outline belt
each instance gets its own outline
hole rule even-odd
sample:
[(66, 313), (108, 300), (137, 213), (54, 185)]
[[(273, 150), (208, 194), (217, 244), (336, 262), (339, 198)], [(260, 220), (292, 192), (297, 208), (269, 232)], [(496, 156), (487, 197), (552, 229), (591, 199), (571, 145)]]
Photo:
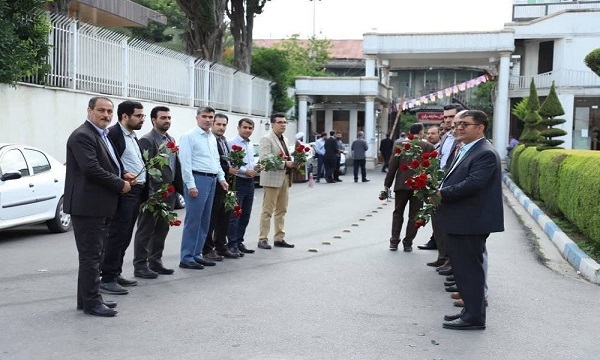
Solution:
[(252, 181), (255, 179), (247, 177), (236, 176), (237, 180)]
[(193, 170), (192, 173), (196, 175), (211, 177), (217, 177), (217, 174), (215, 174), (203, 172)]

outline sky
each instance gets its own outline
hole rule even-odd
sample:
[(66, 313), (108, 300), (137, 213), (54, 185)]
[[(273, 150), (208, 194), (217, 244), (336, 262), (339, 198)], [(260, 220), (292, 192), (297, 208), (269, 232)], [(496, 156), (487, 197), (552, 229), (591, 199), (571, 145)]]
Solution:
[(300, 34), (301, 39), (313, 36), (313, 20), (315, 32), (318, 38), (337, 39), (362, 39), (362, 35), (367, 32), (390, 33), (414, 33), (501, 30), (504, 24), (511, 21), (513, 0), (340, 0), (271, 0), (266, 3), (263, 13), (255, 18), (253, 39), (276, 39), (287, 38), (294, 34)]

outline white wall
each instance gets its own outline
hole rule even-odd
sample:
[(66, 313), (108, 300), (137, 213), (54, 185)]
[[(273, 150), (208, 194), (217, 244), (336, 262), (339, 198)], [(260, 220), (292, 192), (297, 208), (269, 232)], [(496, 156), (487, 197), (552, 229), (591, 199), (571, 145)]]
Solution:
[[(16, 89), (0, 83), (0, 103), (4, 114), (0, 119), (0, 142), (18, 143), (30, 145), (45, 150), (61, 162), (65, 162), (66, 150), (66, 141), (73, 130), (86, 120), (87, 112), (87, 105), (90, 98), (99, 95), (89, 93), (21, 84)], [(138, 100), (144, 105), (144, 111), (147, 117), (142, 129), (137, 131), (138, 137), (151, 130), (152, 126), (149, 117), (151, 109), (155, 106), (162, 105), (169, 107), (173, 118), (171, 129), (169, 133), (177, 139), (186, 131), (197, 125), (195, 119), (196, 109), (191, 107), (110, 96), (108, 96), (115, 104), (114, 118), (112, 124), (116, 123), (116, 108), (119, 103), (125, 100)], [(251, 140), (256, 143), (266, 133), (264, 123), (269, 122), (268, 118), (235, 114), (224, 112), (229, 118), (229, 124), (225, 136), (229, 138), (237, 135), (237, 122), (244, 117), (250, 117), (255, 123), (255, 130)], [(293, 144), (298, 122), (291, 122), (286, 131), (285, 135)]]

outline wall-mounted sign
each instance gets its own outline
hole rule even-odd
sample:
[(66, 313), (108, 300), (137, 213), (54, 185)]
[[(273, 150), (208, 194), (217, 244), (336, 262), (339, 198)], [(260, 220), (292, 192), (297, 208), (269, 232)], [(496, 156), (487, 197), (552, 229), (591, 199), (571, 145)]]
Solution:
[(416, 114), (419, 122), (426, 124), (439, 124), (442, 120), (443, 122), (443, 112), (419, 112)]

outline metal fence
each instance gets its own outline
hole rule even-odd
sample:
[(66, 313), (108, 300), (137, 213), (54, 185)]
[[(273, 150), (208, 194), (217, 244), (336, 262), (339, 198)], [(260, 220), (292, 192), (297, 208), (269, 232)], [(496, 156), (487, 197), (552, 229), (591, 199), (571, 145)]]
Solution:
[(550, 88), (554, 80), (556, 87), (579, 87), (583, 88), (590, 87), (600, 87), (600, 77), (591, 71), (584, 70), (558, 69), (553, 71), (541, 74), (530, 76), (511, 76), (509, 79), (509, 90), (529, 89), (531, 80), (533, 78), (536, 88), (540, 89)]
[(220, 110), (252, 115), (265, 116), (269, 114), (271, 104), (270, 81), (253, 76), (222, 65), (213, 63), (136, 39), (132, 39), (122, 34), (84, 23), (56, 14), (50, 14), (51, 26), (49, 41), (51, 48), (48, 60), (51, 69), (44, 79), (30, 77), (23, 81), (55, 87), (65, 88), (126, 97), (192, 106), (211, 106)]

